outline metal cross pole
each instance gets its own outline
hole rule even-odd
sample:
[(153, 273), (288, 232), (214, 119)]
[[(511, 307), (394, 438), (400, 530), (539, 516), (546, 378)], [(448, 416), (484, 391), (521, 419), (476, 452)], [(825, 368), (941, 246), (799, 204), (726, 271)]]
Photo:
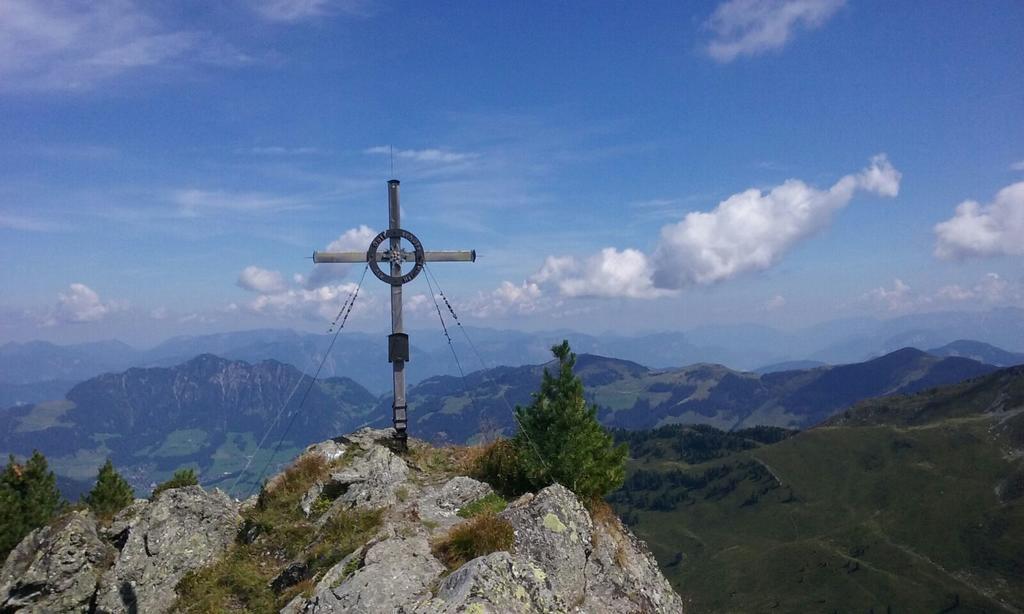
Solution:
[[(405, 363), (409, 361), (409, 346), (408, 335), (404, 331), (402, 308), (402, 286), (411, 281), (420, 273), (426, 262), (475, 262), (477, 251), (424, 251), (418, 237), (400, 227), (399, 180), (393, 179), (388, 181), (389, 219), (389, 229), (380, 233), (371, 241), (367, 252), (313, 252), (313, 263), (352, 263), (367, 262), (376, 276), (391, 286), (391, 308), (392, 332), (389, 336), (389, 361), (393, 366), (394, 399), (393, 404), (393, 422), (396, 438), (402, 447), (406, 445), (407, 413)], [(402, 270), (403, 262), (414, 262), (412, 270), (404, 274)], [(403, 238), (413, 246), (413, 252), (403, 250), (401, 244)], [(390, 262), (390, 274), (384, 273), (380, 267), (381, 262)], [(385, 239), (389, 239), (388, 249), (382, 252), (377, 250)]]

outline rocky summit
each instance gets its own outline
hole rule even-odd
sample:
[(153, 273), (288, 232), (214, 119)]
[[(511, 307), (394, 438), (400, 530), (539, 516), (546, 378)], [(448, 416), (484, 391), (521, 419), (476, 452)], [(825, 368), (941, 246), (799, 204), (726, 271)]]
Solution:
[(468, 449), (438, 448), (413, 440), (407, 453), (393, 450), (389, 431), (368, 429), (310, 446), (290, 467), (268, 481), (260, 495), (239, 504), (218, 490), (208, 492), (197, 486), (165, 490), (153, 501), (138, 500), (105, 524), (86, 511), (73, 511), (27, 536), (9, 556), (0, 573), (0, 612), (109, 612), (236, 611), (323, 614), (334, 612), (472, 613), (549, 612), (683, 612), (685, 604), (662, 574), (646, 546), (604, 506), (590, 512), (572, 492), (557, 484), (506, 502), (485, 483), (466, 476), (458, 457)]

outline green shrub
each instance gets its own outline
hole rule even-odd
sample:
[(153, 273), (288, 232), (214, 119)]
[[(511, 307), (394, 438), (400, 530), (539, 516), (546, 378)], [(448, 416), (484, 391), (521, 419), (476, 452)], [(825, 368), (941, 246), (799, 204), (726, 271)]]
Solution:
[(508, 551), (514, 543), (514, 530), (509, 522), (493, 514), (481, 514), (455, 527), (433, 546), (434, 556), (452, 570), (456, 569), (472, 559), (498, 551)]
[(495, 514), (499, 513), (505, 509), (507, 505), (506, 500), (496, 493), (489, 493), (489, 494), (466, 505), (457, 512), (458, 516), (466, 518), (474, 517), (483, 514)]
[(167, 490), (177, 488), (198, 485), (199, 483), (198, 477), (194, 469), (190, 468), (176, 470), (170, 479), (158, 485), (153, 491), (149, 500), (155, 500), (159, 494)]
[(134, 490), (114, 468), (111, 460), (107, 459), (104, 465), (99, 469), (96, 483), (90, 492), (82, 497), (82, 502), (88, 506), (102, 522), (109, 521), (116, 514), (134, 501)]
[(24, 464), (18, 464), (12, 454), (9, 458), (9, 462), (0, 475), (0, 561), (4, 560), (8, 554), (29, 532), (46, 524), (61, 510), (65, 503), (56, 485), (55, 475), (49, 469), (45, 457), (36, 450)]
[(615, 445), (612, 437), (597, 420), (597, 407), (586, 403), (582, 381), (572, 373), (575, 358), (567, 341), (551, 348), (559, 362), (558, 376), (552, 376), (545, 368), (540, 389), (529, 406), (516, 408), (516, 414), (521, 428), (514, 439), (528, 481), (534, 490), (556, 482), (570, 489), (587, 503), (599, 499), (620, 486), (625, 478), (625, 463), (629, 450), (625, 444)]
[(533, 484), (527, 475), (527, 467), (523, 460), (523, 456), (526, 451), (522, 450), (519, 442), (507, 439), (498, 439), (486, 446), (476, 459), (470, 472), (472, 477), (488, 483), (498, 492), (507, 497), (513, 498), (531, 490)]

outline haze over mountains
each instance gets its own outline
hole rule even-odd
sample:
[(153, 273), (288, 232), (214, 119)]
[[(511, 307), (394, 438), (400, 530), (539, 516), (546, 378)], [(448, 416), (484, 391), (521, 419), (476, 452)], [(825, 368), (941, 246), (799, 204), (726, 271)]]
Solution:
[[(992, 344), (1011, 352), (1024, 350), (1024, 308), (1003, 308), (982, 312), (943, 312), (880, 320), (867, 318), (835, 320), (790, 333), (758, 325), (707, 326), (684, 332), (666, 332), (632, 336), (584, 334), (565, 330), (534, 332), (472, 328), (466, 329), (484, 364), (457, 330), (451, 332), (456, 351), (469, 372), (486, 367), (538, 364), (550, 359), (549, 346), (567, 337), (576, 351), (633, 361), (654, 368), (671, 368), (703, 362), (727, 365), (731, 369), (764, 371), (863, 361), (904, 347), (935, 348), (966, 339)], [(329, 343), (329, 336), (274, 328), (207, 335), (174, 337), (150, 349), (136, 349), (118, 341), (111, 341), (59, 346), (47, 342), (7, 343), (0, 347), (0, 406), (46, 399), (29, 386), (12, 393), (9, 386), (45, 382), (45, 392), (107, 372), (116, 372), (132, 367), (177, 365), (205, 352), (250, 363), (272, 358), (309, 372), (317, 365)], [(348, 376), (377, 394), (390, 389), (390, 372), (386, 367), (386, 345), (383, 334), (345, 332), (323, 367), (325, 376)], [(440, 329), (411, 331), (410, 384), (437, 375), (459, 373)], [(1012, 363), (1016, 359), (988, 354), (973, 354), (996, 366)]]

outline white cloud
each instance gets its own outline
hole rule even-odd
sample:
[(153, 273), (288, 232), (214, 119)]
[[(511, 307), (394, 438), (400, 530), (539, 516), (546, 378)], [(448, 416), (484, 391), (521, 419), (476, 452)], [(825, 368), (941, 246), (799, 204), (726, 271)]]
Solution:
[(195, 217), (217, 211), (227, 211), (245, 213), (286, 211), (300, 209), (305, 207), (301, 200), (290, 196), (281, 196), (257, 192), (233, 192), (221, 190), (182, 189), (172, 193), (170, 200), (179, 207), (180, 214), (187, 217)]
[(1020, 171), (1024, 171), (1024, 160), (1021, 160), (1014, 163), (1010, 166), (1011, 170)]
[(415, 150), (411, 149), (403, 150), (392, 150), (386, 146), (375, 146), (365, 150), (364, 153), (374, 155), (386, 155), (393, 154), (397, 158), (420, 162), (449, 164), (469, 161), (478, 158), (480, 154), (461, 152), (456, 152), (445, 149), (434, 148)]
[[(358, 227), (347, 230), (334, 241), (330, 243), (324, 251), (331, 252), (366, 252), (370, 243), (377, 233), (364, 224)], [(308, 288), (315, 288), (323, 285), (331, 281), (345, 277), (351, 269), (352, 265), (346, 264), (328, 263), (330, 264), (315, 264), (313, 269), (309, 275), (303, 279), (296, 279), (297, 283)]]
[(125, 308), (125, 304), (114, 301), (105, 302), (101, 300), (97, 292), (82, 283), (72, 283), (66, 292), (59, 293), (57, 303), (55, 307), (44, 321), (44, 326), (52, 326), (64, 323), (83, 323), (100, 321), (110, 314)]
[(792, 37), (797, 28), (813, 29), (821, 26), (844, 5), (845, 0), (728, 0), (718, 6), (705, 25), (714, 32), (714, 39), (707, 44), (706, 51), (714, 59), (723, 63), (732, 61), (741, 56), (753, 56), (784, 47)]
[[(272, 315), (286, 318), (301, 317), (328, 322), (333, 321), (346, 298), (355, 290), (357, 284), (350, 282), (345, 284), (326, 285), (311, 289), (291, 287), (275, 293), (261, 294), (247, 304), (248, 310), (257, 314)], [(355, 311), (364, 311), (371, 308), (372, 298), (366, 294), (364, 289), (360, 293)]]
[(152, 69), (160, 66), (237, 65), (252, 61), (249, 57), (225, 42), (205, 32), (165, 29), (130, 0), (111, 0), (96, 2), (5, 0), (0, 6), (0, 90), (77, 90), (86, 89), (129, 72)]
[(0, 229), (6, 228), (19, 231), (32, 232), (57, 232), (65, 229), (63, 225), (52, 221), (32, 217), (0, 212)]
[(709, 212), (691, 212), (680, 222), (662, 227), (660, 240), (651, 259), (654, 285), (659, 288), (678, 289), (693, 284), (710, 284), (731, 278), (746, 272), (768, 269), (798, 243), (828, 225), (834, 214), (848, 204), (858, 189), (889, 197), (897, 196), (901, 175), (882, 154), (871, 158), (870, 166), (857, 175), (845, 175), (827, 190), (820, 190), (793, 178), (766, 192), (752, 189), (730, 196)]
[(537, 283), (549, 283), (555, 285), (563, 297), (610, 297), (653, 298), (670, 294), (666, 290), (655, 288), (651, 278), (651, 265), (646, 255), (641, 251), (629, 248), (621, 250), (609, 247), (581, 262), (569, 257), (549, 257), (540, 271), (530, 279)]
[(785, 306), (786, 302), (785, 298), (781, 294), (776, 294), (767, 300), (764, 305), (764, 309), (767, 311), (773, 311), (781, 308)]
[(508, 281), (503, 281), (499, 287), (488, 293), (481, 293), (468, 303), (468, 312), (473, 316), (479, 318), (499, 317), (511, 314), (522, 315), (536, 312), (544, 308), (543, 293), (539, 285), (529, 280), (518, 285)]
[(999, 275), (995, 273), (987, 273), (980, 281), (971, 287), (965, 288), (957, 284), (944, 286), (936, 292), (935, 299), (953, 302), (971, 301), (977, 303), (996, 304), (1008, 301), (1012, 302), (1017, 300), (1020, 289), (1014, 287)]
[[(858, 190), (892, 198), (898, 194), (901, 175), (882, 153), (871, 158), (870, 165), (859, 173), (844, 176), (827, 190), (819, 190), (793, 178), (767, 192), (751, 189), (734, 195), (721, 202), (711, 212), (690, 212), (682, 221), (662, 227), (660, 239), (651, 257), (639, 250), (608, 247), (582, 260), (569, 256), (549, 256), (529, 281), (544, 286), (553, 286), (563, 297), (622, 297), (648, 299), (671, 295), (689, 285), (716, 283), (750, 271), (763, 270), (777, 263), (794, 245), (827, 225), (835, 212), (846, 206)], [(776, 304), (785, 300), (780, 296), (773, 299)]]
[(1024, 182), (1018, 182), (1000, 190), (993, 203), (984, 206), (974, 201), (965, 201), (958, 205), (952, 218), (938, 224), (933, 228), (938, 239), (934, 253), (938, 258), (947, 259), (1004, 255), (1024, 255)]
[(260, 17), (272, 22), (293, 23), (316, 18), (329, 16), (340, 12), (356, 15), (366, 15), (366, 2), (361, 0), (259, 0), (251, 5)]
[(277, 293), (282, 292), (287, 288), (281, 273), (277, 271), (272, 271), (253, 266), (248, 266), (241, 272), (237, 281), (238, 286), (250, 291), (261, 293)]
[(871, 290), (862, 297), (885, 308), (890, 311), (896, 312), (905, 311), (914, 305), (914, 299), (911, 294), (911, 287), (900, 279), (894, 279), (891, 287), (879, 287)]

